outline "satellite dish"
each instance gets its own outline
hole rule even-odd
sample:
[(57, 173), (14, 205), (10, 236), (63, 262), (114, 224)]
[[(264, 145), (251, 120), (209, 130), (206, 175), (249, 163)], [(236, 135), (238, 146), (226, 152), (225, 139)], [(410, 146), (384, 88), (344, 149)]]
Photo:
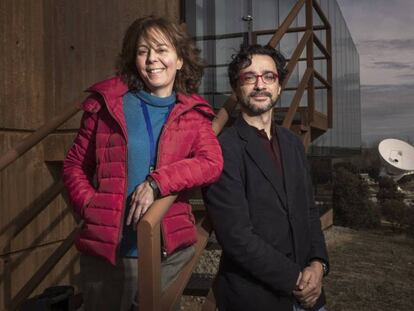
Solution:
[(404, 141), (396, 139), (385, 139), (379, 143), (378, 149), (383, 162), (384, 168), (381, 175), (387, 175), (397, 181), (406, 175), (414, 174), (414, 147)]

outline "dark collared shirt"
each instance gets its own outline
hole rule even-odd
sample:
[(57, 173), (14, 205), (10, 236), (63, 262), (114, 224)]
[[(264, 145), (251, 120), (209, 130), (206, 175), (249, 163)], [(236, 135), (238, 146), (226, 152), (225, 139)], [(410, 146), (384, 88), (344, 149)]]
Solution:
[(260, 130), (256, 128), (253, 129), (255, 129), (258, 136), (262, 142), (265, 149), (268, 153), (272, 159), (276, 169), (277, 173), (281, 175), (284, 180), (282, 162), (279, 143), (277, 135), (276, 128), (272, 126), (271, 133), (272, 131), (272, 136), (269, 140), (269, 138), (264, 130)]

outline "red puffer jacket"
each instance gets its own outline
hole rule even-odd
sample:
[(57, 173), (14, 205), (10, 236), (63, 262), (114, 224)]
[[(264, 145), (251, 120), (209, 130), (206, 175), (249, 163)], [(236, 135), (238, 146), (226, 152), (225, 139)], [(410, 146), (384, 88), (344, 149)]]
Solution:
[[(64, 162), (63, 177), (73, 208), (86, 222), (75, 244), (81, 252), (91, 255), (103, 257), (115, 265), (124, 219), (124, 211), (127, 188), (127, 136), (126, 123), (124, 118), (122, 97), (128, 90), (127, 86), (121, 81), (119, 76), (96, 84), (87, 90), (92, 93), (83, 104), (84, 113), (78, 134)], [(178, 192), (184, 189), (205, 185), (216, 181), (221, 174), (223, 163), (221, 149), (210, 124), (214, 114), (208, 103), (201, 96), (194, 95), (190, 97), (179, 93), (177, 97), (177, 101), (162, 131), (159, 141), (157, 166), (151, 175), (158, 183), (162, 196)], [(183, 192), (177, 199), (165, 216), (161, 224), (165, 250), (168, 255), (183, 247), (191, 245), (196, 242), (196, 230), (190, 204)]]

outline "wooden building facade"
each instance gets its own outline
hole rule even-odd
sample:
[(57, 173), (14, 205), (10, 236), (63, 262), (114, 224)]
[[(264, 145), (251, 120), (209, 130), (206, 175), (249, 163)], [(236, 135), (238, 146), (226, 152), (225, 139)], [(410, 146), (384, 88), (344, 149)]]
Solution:
[[(0, 8), (0, 157), (24, 138), (69, 106), (80, 102), (86, 96), (82, 91), (93, 83), (113, 75), (116, 57), (120, 50), (124, 32), (129, 24), (138, 17), (153, 14), (166, 16), (178, 22), (180, 13), (179, 0), (118, 0), (114, 1), (80, 0), (1, 0)], [(0, 172), (0, 256), (1, 260), (0, 277), (0, 309), (14, 309), (19, 299), (29, 289), (23, 287), (43, 263), (48, 260), (73, 229), (75, 222), (62, 195), (50, 199), (50, 193), (62, 186), (59, 180), (62, 160), (71, 143), (78, 128), (81, 114), (79, 113), (39, 144)], [(76, 284), (79, 272), (77, 251), (72, 247), (35, 290), (34, 294), (53, 284)]]

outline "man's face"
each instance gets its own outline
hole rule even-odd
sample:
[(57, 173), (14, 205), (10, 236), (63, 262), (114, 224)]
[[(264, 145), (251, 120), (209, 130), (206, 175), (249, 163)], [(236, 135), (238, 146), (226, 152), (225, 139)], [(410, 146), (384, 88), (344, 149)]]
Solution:
[[(278, 78), (274, 79), (274, 83), (270, 81), (273, 79), (266, 78), (273, 73), (278, 74), (275, 62), (273, 60), (270, 56), (257, 54), (252, 56), (251, 65), (241, 70), (240, 73), (241, 78), (238, 83), (238, 87), (236, 91), (237, 96), (242, 107), (246, 112), (252, 115), (260, 115), (272, 109), (275, 105), (281, 90)], [(255, 82), (251, 83), (252, 74), (254, 82), (254, 75), (266, 75), (257, 78)], [(251, 79), (243, 79), (243, 77), (248, 77)]]

